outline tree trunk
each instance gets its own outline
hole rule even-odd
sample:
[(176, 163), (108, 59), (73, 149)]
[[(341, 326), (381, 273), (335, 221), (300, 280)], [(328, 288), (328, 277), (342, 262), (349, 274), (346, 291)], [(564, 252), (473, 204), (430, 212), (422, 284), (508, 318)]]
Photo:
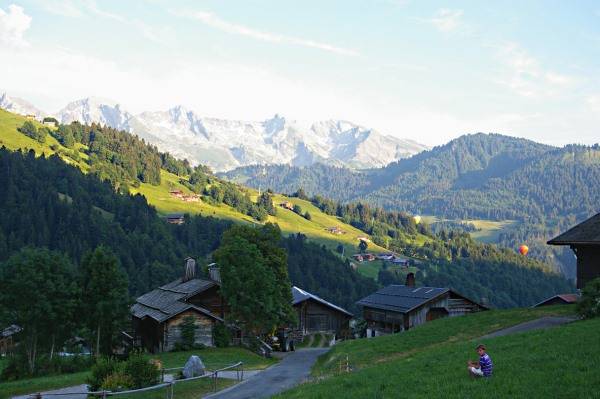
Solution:
[(52, 337), (52, 341), (50, 355), (50, 360), (54, 359), (53, 358), (54, 351), (55, 345), (55, 334), (53, 334)]
[(99, 357), (100, 355), (100, 332), (101, 328), (99, 323), (97, 329), (96, 347), (96, 357)]

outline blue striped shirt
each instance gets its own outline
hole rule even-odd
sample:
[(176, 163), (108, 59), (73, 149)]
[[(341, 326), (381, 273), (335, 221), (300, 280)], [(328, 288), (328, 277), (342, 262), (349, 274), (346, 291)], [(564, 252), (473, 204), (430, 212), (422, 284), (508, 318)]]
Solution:
[(489, 355), (486, 353), (480, 357), (479, 364), (480, 364), (480, 368), (482, 372), (485, 377), (489, 377), (492, 375), (493, 365), (492, 361)]

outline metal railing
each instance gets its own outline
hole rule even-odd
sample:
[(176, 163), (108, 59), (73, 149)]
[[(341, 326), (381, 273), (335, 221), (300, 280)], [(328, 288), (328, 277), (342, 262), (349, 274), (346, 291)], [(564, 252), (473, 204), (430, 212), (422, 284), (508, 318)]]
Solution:
[[(105, 390), (101, 391), (83, 392), (59, 393), (37, 393), (28, 395), (28, 398), (35, 399), (40, 399), (51, 396), (82, 395), (89, 395), (105, 399), (110, 396), (114, 396), (134, 394), (166, 388), (166, 399), (174, 399), (173, 389), (175, 384), (187, 382), (202, 379), (212, 379), (213, 392), (217, 392), (218, 382), (218, 373), (236, 368), (236, 377), (237, 381), (242, 381), (244, 372), (243, 367), (242, 361), (236, 363), (213, 371), (200, 376), (182, 379), (174, 379), (168, 382), (163, 382), (153, 386), (125, 391), (118, 391), (114, 392)], [(161, 380), (164, 381), (164, 371), (174, 371), (184, 369), (182, 367), (161, 370)]]

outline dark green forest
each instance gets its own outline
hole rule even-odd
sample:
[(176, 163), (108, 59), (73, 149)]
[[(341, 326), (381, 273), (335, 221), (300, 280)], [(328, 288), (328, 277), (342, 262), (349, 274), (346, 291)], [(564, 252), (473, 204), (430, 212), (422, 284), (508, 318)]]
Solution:
[[(186, 222), (181, 225), (166, 224), (143, 196), (118, 193), (109, 182), (102, 182), (95, 176), (82, 174), (78, 169), (66, 164), (57, 156), (36, 158), (33, 153), (12, 152), (1, 148), (0, 160), (0, 263), (24, 247), (45, 247), (65, 254), (76, 265), (80, 264), (85, 254), (102, 244), (116, 254), (122, 269), (128, 277), (130, 295), (136, 296), (181, 276), (184, 269), (184, 259), (189, 255), (203, 263), (219, 245), (223, 233), (232, 223), (208, 217), (186, 215)], [(288, 259), (292, 283), (310, 290), (318, 285), (318, 293), (325, 299), (344, 298), (343, 303), (350, 305), (376, 284), (373, 280), (367, 279), (348, 269), (340, 259), (329, 251), (304, 241), (297, 245), (290, 245), (294, 238), (282, 238), (283, 248), (290, 248)], [(331, 276), (319, 282), (318, 276)]]

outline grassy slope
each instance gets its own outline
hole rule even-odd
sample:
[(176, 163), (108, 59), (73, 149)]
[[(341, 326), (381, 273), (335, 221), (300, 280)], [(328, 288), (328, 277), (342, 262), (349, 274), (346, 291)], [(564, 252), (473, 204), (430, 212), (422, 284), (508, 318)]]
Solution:
[(573, 313), (574, 309), (569, 306), (556, 306), (550, 307), (484, 311), (463, 317), (446, 318), (427, 323), (401, 334), (390, 335), (369, 339), (352, 340), (338, 344), (328, 353), (320, 358), (313, 368), (313, 374), (318, 376), (331, 374), (337, 370), (339, 359), (345, 359), (348, 355), (350, 364), (356, 369), (363, 368), (393, 359), (410, 356), (416, 352), (421, 351), (444, 344), (467, 341), (497, 330), (529, 320), (545, 316), (567, 314)]
[[(359, 237), (368, 235), (353, 227), (344, 223), (336, 217), (325, 214), (309, 202), (296, 198), (289, 198), (282, 195), (275, 195), (274, 200), (276, 204), (287, 201), (300, 205), (304, 211), (309, 211), (312, 217), (311, 222), (288, 210), (277, 206), (277, 216), (269, 216), (269, 221), (278, 224), (284, 234), (303, 233), (310, 239), (326, 246), (333, 250), (341, 243), (345, 246), (345, 254), (348, 256), (356, 252)], [(150, 204), (156, 207), (159, 212), (163, 214), (180, 212), (194, 214), (200, 214), (243, 223), (258, 223), (251, 218), (224, 204), (212, 205), (202, 202), (185, 202), (170, 196), (169, 190), (178, 189), (189, 194), (189, 190), (179, 182), (179, 177), (163, 170), (161, 174), (161, 183), (158, 187), (143, 183), (139, 188), (130, 188), (131, 193), (139, 193), (145, 196)], [(0, 110), (0, 146), (4, 145), (10, 150), (25, 149), (34, 149), (37, 155), (45, 154), (50, 155), (55, 153), (49, 146), (54, 145), (66, 151), (54, 138), (48, 135), (45, 143), (42, 144), (22, 134), (16, 130), (26, 121), (24, 117)], [(368, 276), (376, 278), (377, 273), (381, 266), (380, 262), (366, 262), (359, 265), (359, 271)], [(76, 162), (65, 156), (61, 156), (65, 161), (78, 167), (85, 172), (89, 170), (89, 166), (85, 161), (88, 155), (81, 153), (82, 161)], [(338, 226), (348, 234), (332, 235), (324, 229), (334, 226)], [(378, 252), (382, 252), (386, 250), (371, 243), (368, 249)], [(257, 194), (256, 190), (249, 189), (250, 194), (255, 198)], [(414, 241), (419, 242), (423, 241), (423, 237), (416, 237)]]
[(491, 379), (469, 379), (466, 370), (466, 360), (478, 358), (474, 350), (475, 341), (462, 338), (439, 345), (405, 347), (406, 354), (355, 372), (326, 379), (318, 383), (303, 385), (279, 396), (289, 398), (321, 398), (338, 397), (340, 392), (344, 392), (344, 398), (446, 397), (451, 398), (491, 397), (495, 398), (516, 397), (597, 397), (600, 387), (600, 376), (597, 371), (600, 366), (600, 341), (598, 337), (600, 319), (580, 321), (564, 326), (489, 339), (485, 343), (495, 364), (494, 375)]

